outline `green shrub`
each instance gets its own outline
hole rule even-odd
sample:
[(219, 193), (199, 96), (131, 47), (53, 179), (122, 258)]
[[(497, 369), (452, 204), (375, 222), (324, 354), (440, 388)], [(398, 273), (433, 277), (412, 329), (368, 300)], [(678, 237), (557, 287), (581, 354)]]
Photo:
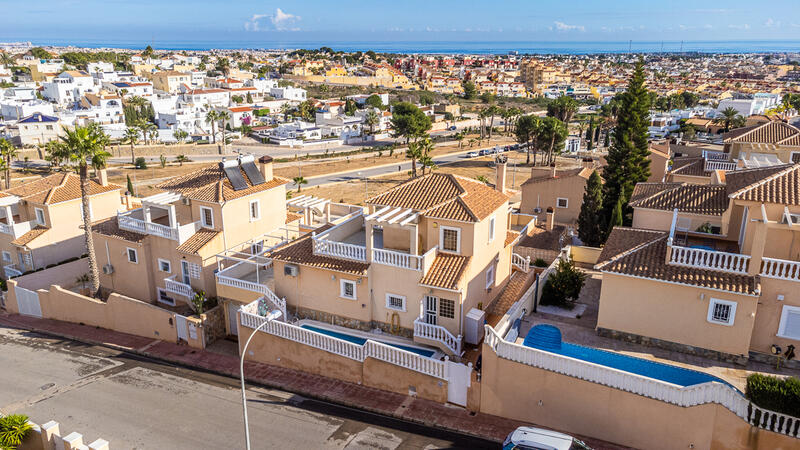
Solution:
[(784, 379), (772, 376), (760, 374), (752, 374), (747, 378), (746, 391), (746, 396), (756, 405), (763, 408), (795, 417), (800, 417), (800, 380), (796, 377), (789, 377)]
[(145, 169), (147, 168), (146, 159), (143, 157), (137, 157), (135, 160), (135, 168), (138, 169)]
[(572, 309), (574, 302), (578, 297), (585, 281), (586, 275), (574, 266), (574, 263), (570, 260), (560, 260), (556, 269), (548, 278), (543, 287), (541, 305), (552, 305)]
[(14, 414), (0, 417), (0, 448), (5, 449), (14, 450), (20, 445), (32, 428), (28, 421), (28, 417), (20, 414)]
[(534, 266), (539, 267), (546, 267), (549, 265), (544, 259), (540, 258), (536, 258), (533, 263)]

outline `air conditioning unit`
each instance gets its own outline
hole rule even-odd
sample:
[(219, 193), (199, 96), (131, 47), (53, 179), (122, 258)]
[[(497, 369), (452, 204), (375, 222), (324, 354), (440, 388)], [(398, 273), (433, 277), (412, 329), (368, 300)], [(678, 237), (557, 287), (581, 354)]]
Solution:
[(539, 207), (535, 207), (537, 208), (534, 208), (533, 212), (537, 214), (541, 213), (542, 211), (543, 210)]
[(191, 200), (187, 197), (181, 197), (181, 200), (182, 204), (187, 206), (191, 205)]
[(297, 277), (299, 273), (299, 269), (297, 265), (290, 264), (286, 264), (284, 267), (284, 275), (288, 276)]
[(114, 268), (112, 265), (108, 264), (107, 264), (102, 267), (102, 269), (103, 273), (109, 275), (113, 273), (114, 272)]

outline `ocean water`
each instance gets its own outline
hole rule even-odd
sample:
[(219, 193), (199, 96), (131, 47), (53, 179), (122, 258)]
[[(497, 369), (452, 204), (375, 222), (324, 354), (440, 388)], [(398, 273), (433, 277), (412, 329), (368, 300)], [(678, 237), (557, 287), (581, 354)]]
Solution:
[[(623, 53), (693, 52), (700, 53), (773, 53), (800, 52), (800, 40), (720, 41), (609, 41), (605, 42), (591, 41), (440, 41), (328, 41), (274, 40), (159, 40), (154, 43), (154, 48), (165, 50), (253, 49), (313, 49), (326, 46), (338, 51), (372, 51), (390, 53), (460, 54), (505, 54), (511, 52), (522, 54), (578, 54)], [(105, 47), (139, 49), (149, 44), (148, 40), (79, 40), (52, 39), (40, 41), (33, 40), (33, 45), (50, 45), (95, 48)]]

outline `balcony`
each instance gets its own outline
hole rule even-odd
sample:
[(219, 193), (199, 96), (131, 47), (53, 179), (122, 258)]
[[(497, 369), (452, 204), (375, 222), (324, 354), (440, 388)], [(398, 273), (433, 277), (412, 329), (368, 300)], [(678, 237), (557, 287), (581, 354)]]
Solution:
[(737, 162), (727, 161), (712, 160), (706, 159), (704, 163), (704, 171), (709, 172), (717, 170), (729, 171), (733, 171), (737, 169)]
[(363, 262), (367, 262), (366, 239), (366, 235), (363, 223), (363, 213), (358, 211), (349, 218), (341, 223), (318, 234), (313, 232), (312, 237), (314, 254)]
[(30, 231), (34, 228), (39, 225), (37, 221), (32, 220), (25, 222), (13, 222), (10, 224), (0, 222), (0, 233), (4, 233), (13, 236), (14, 239), (16, 239)]
[(117, 213), (118, 227), (122, 229), (139, 233), (152, 235), (176, 241), (177, 241), (179, 246), (200, 229), (200, 221), (193, 222), (182, 225), (172, 226), (160, 223), (156, 221), (164, 221), (163, 218), (153, 219), (149, 221), (144, 219), (143, 208), (135, 210)]
[(673, 265), (693, 268), (714, 270), (724, 272), (746, 275), (751, 257), (748, 255), (718, 251), (701, 248), (676, 246), (670, 244), (671, 249), (669, 263)]
[(793, 281), (800, 281), (800, 262), (773, 258), (763, 257), (760, 275), (765, 277)]
[(191, 286), (190, 285), (176, 280), (177, 274), (172, 276), (164, 279), (166, 291), (170, 293), (183, 296), (191, 300), (195, 294)]

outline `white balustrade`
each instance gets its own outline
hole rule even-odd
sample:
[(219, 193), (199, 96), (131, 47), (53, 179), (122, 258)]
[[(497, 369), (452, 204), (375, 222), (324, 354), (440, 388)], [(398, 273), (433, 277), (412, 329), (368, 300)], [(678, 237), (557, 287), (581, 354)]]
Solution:
[(0, 232), (11, 235), (16, 239), (28, 232), (37, 226), (38, 226), (38, 222), (34, 220), (23, 222), (17, 222), (12, 224), (8, 224), (0, 223)]
[(670, 264), (687, 267), (696, 268), (707, 269), (740, 274), (746, 274), (751, 256), (724, 252), (678, 246), (671, 246)]
[(763, 263), (761, 272), (761, 276), (794, 281), (800, 281), (800, 262), (763, 257), (762, 259)]
[(366, 262), (366, 247), (352, 244), (328, 240), (314, 235), (313, 240), (313, 254), (330, 256), (340, 258)]
[(176, 275), (172, 276), (164, 279), (165, 283), (165, 287), (168, 292), (184, 296), (190, 299), (194, 298), (194, 292), (190, 285), (175, 280)]
[(422, 270), (422, 257), (417, 255), (382, 249), (372, 249), (372, 262), (385, 265), (401, 268), (415, 270)]
[(525, 273), (528, 273), (530, 269), (530, 256), (524, 257), (516, 253), (512, 253), (512, 264), (519, 269)]
[(442, 361), (420, 355), (416, 353), (404, 350), (377, 341), (369, 340), (365, 344), (365, 357), (371, 357), (379, 360), (442, 379), (447, 379), (446, 368), (446, 364)]
[(712, 171), (719, 170), (728, 171), (732, 171), (736, 170), (737, 166), (735, 162), (728, 161), (712, 160), (706, 160), (704, 164), (704, 171)]
[(717, 151), (709, 150), (704, 150), (702, 155), (706, 160), (719, 161), (728, 161), (730, 156), (726, 153)]
[(285, 299), (279, 297), (266, 285), (222, 275), (218, 273), (216, 276), (218, 283), (224, 285), (251, 291), (262, 294), (265, 298), (271, 302), (273, 306), (281, 311), (283, 320), (287, 320), (287, 311)]
[(414, 336), (437, 341), (443, 343), (454, 355), (460, 355), (461, 351), (461, 336), (456, 337), (445, 328), (441, 326), (430, 324), (419, 318), (414, 320)]
[(196, 222), (173, 228), (168, 226), (146, 221), (132, 217), (129, 212), (124, 213), (118, 213), (118, 225), (120, 229), (146, 234), (153, 235), (177, 241), (181, 243), (194, 234), (199, 227), (199, 222)]

